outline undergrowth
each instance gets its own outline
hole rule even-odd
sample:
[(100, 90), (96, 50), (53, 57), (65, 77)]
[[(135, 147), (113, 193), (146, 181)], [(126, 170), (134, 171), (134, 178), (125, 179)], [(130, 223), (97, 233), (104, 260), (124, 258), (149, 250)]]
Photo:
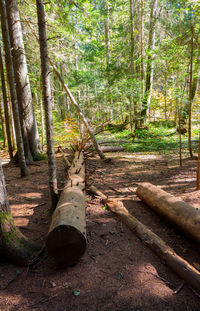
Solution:
[[(179, 154), (179, 135), (176, 130), (175, 126), (169, 125), (157, 124), (149, 123), (148, 128), (140, 129), (136, 130), (133, 135), (130, 131), (126, 130), (119, 132), (112, 132), (112, 133), (108, 131), (100, 137), (99, 136), (99, 140), (116, 140), (124, 140), (121, 143), (117, 143), (124, 147), (125, 151), (130, 152), (154, 153), (165, 154)], [(198, 147), (198, 135), (200, 128), (199, 124), (193, 128), (192, 134), (192, 141), (193, 151), (197, 153)], [(188, 153), (187, 133), (186, 135), (182, 135), (182, 152), (186, 154)], [(126, 143), (123, 142), (126, 139)]]

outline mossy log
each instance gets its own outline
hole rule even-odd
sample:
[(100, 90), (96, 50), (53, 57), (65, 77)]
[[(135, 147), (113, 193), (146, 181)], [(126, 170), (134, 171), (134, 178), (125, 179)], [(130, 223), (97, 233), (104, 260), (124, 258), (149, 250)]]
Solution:
[(130, 214), (126, 208), (124, 207), (123, 203), (117, 200), (111, 199), (107, 197), (101, 192), (93, 186), (90, 187), (91, 192), (101, 197), (105, 205), (126, 225), (144, 244), (155, 252), (174, 272), (195, 290), (200, 294), (200, 272), (198, 271), (184, 259), (175, 253), (175, 251), (166, 244), (160, 237), (155, 234), (143, 224)]
[(83, 153), (84, 152), (76, 151), (74, 157), (72, 164), (69, 170), (69, 180), (66, 186), (62, 192), (55, 211), (52, 216), (52, 220), (46, 242), (47, 249), (49, 254), (54, 257), (57, 262), (63, 266), (68, 266), (74, 264), (84, 254), (86, 247), (86, 231), (85, 208), (85, 197), (84, 193), (85, 181), (85, 169)]
[(192, 206), (181, 200), (181, 198), (172, 195), (163, 190), (156, 186), (149, 183), (141, 183), (138, 187), (136, 193), (140, 199), (144, 202), (155, 211), (163, 216), (172, 223), (179, 227), (182, 231), (186, 233), (196, 240), (200, 242), (200, 211), (196, 208)]

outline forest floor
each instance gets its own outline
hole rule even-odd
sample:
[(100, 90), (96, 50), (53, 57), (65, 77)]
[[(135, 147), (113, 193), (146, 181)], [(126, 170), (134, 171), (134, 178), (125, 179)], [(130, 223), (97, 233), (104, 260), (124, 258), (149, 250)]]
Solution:
[[(87, 249), (84, 255), (76, 265), (67, 269), (61, 269), (52, 258), (45, 258), (38, 263), (34, 269), (29, 269), (12, 265), (5, 262), (0, 264), (0, 311), (23, 311), (28, 310), (61, 311), (134, 311), (156, 311), (166, 310), (175, 311), (200, 311), (200, 298), (186, 285), (178, 294), (174, 294), (174, 290), (178, 288), (182, 281), (149, 249), (115, 217), (103, 206), (98, 198), (94, 198), (87, 194)], [(101, 190), (108, 195), (122, 200), (127, 209), (142, 222), (157, 234), (181, 256), (197, 267), (200, 267), (199, 246), (151, 210), (137, 198), (135, 192), (138, 182), (147, 181), (160, 186), (171, 194), (181, 196), (183, 200), (199, 208), (200, 192), (195, 190), (196, 168), (197, 162), (187, 159), (183, 160), (183, 167), (179, 167), (178, 158), (171, 155), (124, 153), (108, 154), (112, 159), (111, 163), (104, 163), (96, 157), (90, 158), (87, 162), (87, 173), (97, 169), (90, 179)], [(10, 203), (16, 224), (27, 237), (43, 245), (47, 233), (51, 218), (49, 210), (50, 206), (48, 191), (48, 182), (47, 161), (42, 160), (29, 167), (31, 173), (28, 177), (21, 179), (18, 168), (5, 163), (3, 166)], [(58, 187), (63, 188), (66, 177), (66, 172), (60, 155), (57, 153), (58, 174), (60, 182)]]

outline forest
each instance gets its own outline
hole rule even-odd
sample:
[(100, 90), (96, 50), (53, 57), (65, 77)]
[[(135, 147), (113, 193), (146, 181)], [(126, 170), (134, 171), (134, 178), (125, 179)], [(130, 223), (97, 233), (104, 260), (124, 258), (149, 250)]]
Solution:
[(17, 310), (80, 311), (127, 311), (200, 310), (200, 267), (199, 254), (200, 232), (200, 98), (200, 0), (78, 0), (47, 0), (0, 0), (1, 43), (0, 48), (0, 276), (0, 310), (11, 311)]

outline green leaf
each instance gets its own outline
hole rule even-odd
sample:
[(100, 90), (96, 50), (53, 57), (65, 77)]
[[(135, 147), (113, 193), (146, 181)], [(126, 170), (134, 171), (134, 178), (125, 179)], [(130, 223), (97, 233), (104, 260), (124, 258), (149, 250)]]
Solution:
[(79, 296), (80, 295), (80, 291), (78, 290), (74, 290), (73, 292), (74, 296)]
[(119, 280), (120, 279), (124, 279), (124, 277), (123, 273), (120, 272), (118, 275)]
[(103, 206), (102, 209), (105, 210), (108, 208), (105, 206)]

